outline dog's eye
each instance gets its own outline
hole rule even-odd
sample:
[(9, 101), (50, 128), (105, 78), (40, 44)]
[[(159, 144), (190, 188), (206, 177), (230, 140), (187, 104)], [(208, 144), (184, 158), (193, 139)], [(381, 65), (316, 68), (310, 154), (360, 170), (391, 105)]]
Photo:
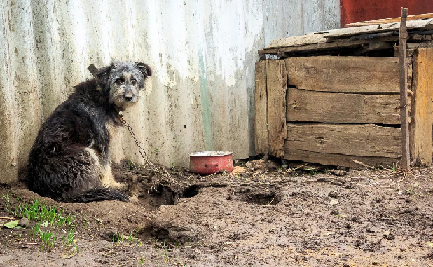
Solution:
[(123, 78), (120, 78), (116, 79), (115, 83), (118, 84), (123, 84), (124, 83), (124, 79)]
[(137, 82), (136, 79), (132, 79), (131, 81), (132, 85), (136, 85)]

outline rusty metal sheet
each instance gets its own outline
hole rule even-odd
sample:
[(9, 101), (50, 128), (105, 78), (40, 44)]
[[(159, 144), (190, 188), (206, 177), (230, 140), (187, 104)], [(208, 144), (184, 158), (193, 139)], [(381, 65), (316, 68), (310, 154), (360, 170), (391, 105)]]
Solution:
[(414, 15), (433, 12), (433, 6), (430, 0), (341, 0), (341, 27), (349, 23), (371, 20), (386, 18), (393, 18), (400, 17), (401, 13), (401, 7), (407, 7), (410, 15)]

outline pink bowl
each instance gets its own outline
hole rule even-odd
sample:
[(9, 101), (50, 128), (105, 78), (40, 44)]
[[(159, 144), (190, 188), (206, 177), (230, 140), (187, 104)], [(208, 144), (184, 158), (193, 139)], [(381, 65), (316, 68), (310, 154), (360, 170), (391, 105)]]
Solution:
[(197, 152), (190, 154), (190, 171), (201, 174), (210, 174), (215, 173), (220, 171), (224, 171), (231, 172), (233, 169), (233, 163), (232, 152), (222, 151), (205, 151), (201, 152)]

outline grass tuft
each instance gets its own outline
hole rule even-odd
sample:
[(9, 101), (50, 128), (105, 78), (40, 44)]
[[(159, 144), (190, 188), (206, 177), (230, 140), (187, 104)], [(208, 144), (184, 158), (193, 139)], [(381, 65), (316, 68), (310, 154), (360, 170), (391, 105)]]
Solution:
[(55, 231), (43, 230), (48, 227), (55, 228), (65, 227), (69, 229), (62, 238), (63, 244), (66, 246), (70, 246), (74, 243), (76, 232), (76, 215), (66, 214), (63, 209), (58, 209), (55, 205), (50, 206), (42, 203), (37, 199), (30, 203), (20, 202), (20, 197), (14, 207), (11, 203), (11, 200), (9, 194), (5, 194), (2, 198), (5, 199), (6, 209), (10, 214), (17, 218), (21, 217), (25, 218), (34, 223), (33, 230), (33, 236), (40, 239), (41, 245), (41, 249), (49, 249), (53, 248), (57, 239), (57, 234)]

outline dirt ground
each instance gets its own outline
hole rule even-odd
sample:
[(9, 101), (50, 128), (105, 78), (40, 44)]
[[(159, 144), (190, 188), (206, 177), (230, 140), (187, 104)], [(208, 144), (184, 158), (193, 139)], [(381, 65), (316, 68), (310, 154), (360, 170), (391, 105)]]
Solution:
[(433, 168), (416, 169), (406, 174), (392, 169), (372, 170), (343, 170), (323, 168), (319, 170), (305, 166), (283, 168), (276, 163), (254, 160), (236, 167), (234, 172), (200, 176), (181, 169), (169, 169), (170, 177), (127, 162), (114, 168), (115, 178), (129, 185), (132, 202), (107, 201), (84, 204), (78, 203), (58, 203), (29, 191), (21, 184), (0, 186), (0, 225), (15, 219), (10, 210), (20, 203), (31, 203), (37, 200), (76, 216), (74, 226), (76, 232), (72, 243), (66, 244), (59, 238), (68, 231), (60, 227), (46, 225), (45, 231), (56, 232), (58, 237), (52, 247), (42, 247), (42, 240), (34, 234), (36, 222), (32, 221), (24, 228), (0, 228), (0, 266), (345, 266), (433, 266)]

